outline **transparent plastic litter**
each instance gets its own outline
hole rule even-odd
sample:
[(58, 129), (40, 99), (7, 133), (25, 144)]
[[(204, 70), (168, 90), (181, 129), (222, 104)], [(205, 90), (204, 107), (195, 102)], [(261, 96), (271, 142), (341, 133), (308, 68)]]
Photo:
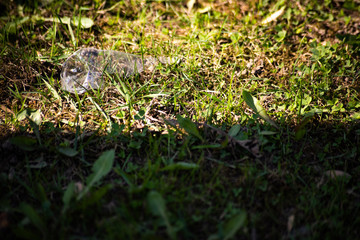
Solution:
[(104, 83), (104, 76), (106, 71), (109, 74), (117, 74), (121, 77), (126, 77), (143, 72), (145, 70), (149, 70), (151, 71), (160, 63), (166, 64), (175, 63), (177, 59), (165, 57), (144, 57), (113, 50), (101, 50), (93, 48), (85, 48), (77, 51), (70, 56), (64, 63), (62, 67), (62, 71), (60, 76), (62, 89), (69, 92), (81, 94), (91, 89), (95, 89), (102, 88)]

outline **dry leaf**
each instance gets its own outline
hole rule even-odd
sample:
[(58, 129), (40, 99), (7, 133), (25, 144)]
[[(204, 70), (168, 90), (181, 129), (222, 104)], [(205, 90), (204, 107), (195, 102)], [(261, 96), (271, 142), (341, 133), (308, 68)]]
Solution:
[(206, 13), (210, 11), (211, 11), (212, 7), (211, 6), (207, 6), (203, 8), (198, 10), (199, 13), (204, 14), (202, 13)]
[(295, 215), (293, 214), (288, 217), (287, 228), (288, 232), (289, 232), (293, 229), (295, 217)]
[(8, 108), (4, 105), (0, 105), (0, 109), (7, 113), (15, 115), (13, 111)]
[(0, 230), (7, 228), (9, 225), (8, 216), (6, 212), (2, 212), (1, 214), (0, 212)]
[(335, 179), (339, 177), (343, 177), (350, 178), (351, 176), (351, 175), (345, 172), (338, 170), (329, 170), (325, 172), (324, 175), (332, 179)]
[(263, 25), (264, 25), (276, 20), (278, 17), (282, 15), (285, 9), (285, 6), (283, 7), (279, 10), (275, 12), (266, 18), (260, 23)]
[(76, 193), (80, 193), (84, 188), (84, 185), (80, 182), (76, 182), (75, 185), (75, 191)]
[(188, 11), (188, 12), (192, 12), (190, 11), (192, 10), (194, 5), (196, 2), (196, 0), (189, 0), (186, 5), (187, 5)]
[(325, 183), (325, 179), (327, 178), (329, 179), (346, 178), (350, 178), (351, 176), (351, 175), (345, 172), (338, 170), (329, 170), (323, 173), (325, 174), (323, 175), (317, 185), (318, 188)]

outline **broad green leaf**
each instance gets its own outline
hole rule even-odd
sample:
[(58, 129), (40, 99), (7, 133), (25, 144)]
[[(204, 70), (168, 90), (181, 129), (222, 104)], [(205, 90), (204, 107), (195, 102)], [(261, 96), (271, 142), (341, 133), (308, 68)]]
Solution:
[(295, 134), (295, 139), (298, 140), (302, 139), (306, 133), (308, 131), (303, 127), (296, 129)]
[(70, 203), (70, 202), (74, 195), (75, 191), (75, 186), (74, 182), (71, 182), (68, 186), (65, 192), (64, 193), (62, 200), (64, 204), (64, 208), (67, 208)]
[(167, 213), (165, 202), (161, 194), (156, 191), (150, 191), (147, 196), (147, 201), (149, 210), (156, 216), (158, 216), (162, 218), (166, 225), (168, 235), (169, 235), (171, 239), (175, 239), (175, 233), (170, 223), (168, 218)]
[(79, 26), (79, 23), (81, 28), (85, 28), (86, 29), (92, 27), (94, 24), (93, 20), (89, 18), (85, 17), (80, 17), (82, 18), (76, 17), (75, 17), (73, 22), (75, 26)]
[(168, 165), (162, 169), (162, 171), (166, 171), (181, 170), (188, 170), (195, 169), (199, 168), (199, 165), (194, 163), (182, 162), (176, 162), (176, 163)]
[(273, 126), (278, 129), (278, 127), (276, 123), (268, 116), (265, 110), (261, 105), (260, 102), (247, 91), (243, 89), (242, 94), (245, 101), (248, 106), (257, 114), (263, 119)]
[(198, 138), (203, 141), (203, 139), (199, 132), (197, 127), (196, 124), (189, 119), (188, 118), (184, 118), (180, 115), (177, 115), (177, 120), (180, 126), (185, 129), (186, 132), (197, 137)]
[(166, 211), (165, 201), (164, 200), (160, 193), (159, 193), (156, 191), (150, 191), (147, 196), (147, 200), (149, 209), (155, 216), (159, 216), (163, 218), (167, 218)]
[(15, 19), (14, 21), (6, 23), (5, 28), (5, 32), (12, 33), (10, 34), (15, 34), (18, 28), (21, 28), (22, 24), (26, 23), (26, 22), (30, 21), (30, 18), (27, 16), (26, 16), (21, 19)]
[(19, 121), (21, 121), (25, 119), (26, 119), (26, 118), (28, 115), (28, 109), (26, 109), (22, 111), (16, 115), (16, 119)]
[(295, 129), (295, 139), (298, 140), (302, 139), (305, 134), (307, 131), (306, 126), (310, 121), (316, 114), (320, 114), (327, 111), (318, 109), (313, 109), (306, 113), (305, 113), (301, 121), (297, 126)]
[(37, 142), (35, 139), (25, 136), (16, 136), (10, 139), (10, 143), (15, 145), (21, 149), (27, 151), (32, 151), (36, 149), (37, 147)]
[(230, 239), (234, 237), (237, 231), (244, 227), (245, 222), (246, 218), (246, 213), (245, 211), (241, 211), (241, 212), (231, 218), (225, 225), (223, 230), (224, 236), (223, 240), (224, 239)]
[(286, 30), (283, 30), (279, 32), (278, 33), (275, 37), (275, 39), (277, 42), (281, 42), (285, 39), (287, 32)]
[(93, 173), (85, 180), (87, 184), (83, 191), (78, 195), (77, 200), (79, 200), (90, 190), (92, 186), (96, 183), (103, 177), (107, 175), (111, 170), (114, 162), (115, 154), (115, 150), (113, 149), (102, 153), (102, 155), (97, 159), (92, 168)]
[(313, 118), (315, 114), (312, 110), (311, 112), (306, 113), (300, 123), (295, 129), (295, 139), (298, 140), (302, 139), (305, 134), (306, 134), (307, 130), (305, 127), (306, 127), (307, 123), (309, 123), (312, 118)]
[(44, 222), (38, 214), (34, 209), (33, 207), (28, 204), (24, 203), (23, 202), (20, 206), (20, 209), (29, 219), (41, 232), (45, 232), (46, 230), (46, 226)]
[(360, 112), (356, 112), (350, 117), (354, 120), (359, 120), (360, 118)]
[(86, 29), (91, 27), (94, 25), (94, 21), (92, 19), (85, 17), (80, 17), (82, 18), (76, 17), (75, 16), (73, 20), (66, 16), (61, 18), (44, 18), (40, 16), (36, 16), (38, 17), (32, 17), (35, 18), (37, 20), (47, 21), (60, 23), (68, 25), (72, 24), (76, 26), (79, 26), (79, 23), (81, 28), (85, 28)]
[(19, 121), (21, 121), (27, 118), (28, 118), (32, 121), (38, 125), (40, 125), (42, 120), (41, 115), (41, 111), (40, 109), (36, 110), (29, 109), (25, 109), (16, 115), (16, 119)]
[(49, 202), (48, 197), (47, 199), (47, 194), (44, 188), (40, 182), (38, 182), (37, 185), (36, 193), (37, 197), (36, 195), (37, 199), (38, 199), (44, 204), (45, 202)]
[(238, 134), (241, 128), (242, 127), (238, 124), (237, 124), (233, 126), (232, 126), (229, 131), (228, 134), (229, 136), (234, 137)]
[(77, 155), (78, 153), (79, 152), (74, 149), (69, 147), (59, 147), (58, 150), (60, 153), (64, 155), (69, 157), (73, 157)]
[(102, 177), (106, 175), (111, 171), (113, 164), (115, 156), (115, 149), (104, 152), (98, 159), (97, 159), (92, 168), (93, 174), (93, 175), (88, 178), (87, 181), (88, 184), (91, 185), (96, 182), (100, 180)]

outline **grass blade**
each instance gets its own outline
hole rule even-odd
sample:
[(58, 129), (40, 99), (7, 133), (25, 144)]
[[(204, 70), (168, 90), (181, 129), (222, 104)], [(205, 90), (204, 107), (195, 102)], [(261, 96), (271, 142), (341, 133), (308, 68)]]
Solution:
[(168, 165), (162, 169), (162, 171), (166, 171), (181, 170), (190, 170), (199, 168), (199, 165), (194, 163), (182, 162), (178, 162), (173, 164)]
[(43, 80), (43, 81), (48, 89), (49, 89), (54, 98), (58, 101), (59, 101), (59, 105), (61, 106), (62, 105), (62, 101), (60, 96), (57, 91), (56, 91), (54, 87), (53, 87), (45, 80)]

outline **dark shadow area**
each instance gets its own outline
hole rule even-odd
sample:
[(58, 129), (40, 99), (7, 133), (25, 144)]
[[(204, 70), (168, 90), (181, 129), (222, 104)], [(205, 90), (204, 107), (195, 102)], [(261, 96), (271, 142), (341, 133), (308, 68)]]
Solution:
[[(127, 236), (137, 236), (137, 230), (130, 227), (139, 220), (152, 221), (144, 205), (146, 194), (153, 189), (157, 189), (156, 182), (164, 187), (163, 191), (171, 196), (179, 186), (187, 186), (185, 192), (193, 193), (194, 199), (184, 199), (183, 206), (174, 205), (168, 200), (168, 209), (172, 214), (171, 221), (185, 221), (188, 225), (179, 231), (179, 236), (186, 236), (186, 232), (190, 232), (196, 236), (202, 236), (205, 231), (217, 231), (208, 225), (216, 224), (216, 218), (210, 218), (203, 222), (194, 222), (191, 218), (195, 207), (197, 212), (205, 212), (208, 204), (217, 204), (226, 207), (228, 201), (236, 201), (247, 211), (251, 220), (247, 225), (256, 230), (259, 237), (274, 236), (284, 236), (285, 232), (272, 231), (271, 229), (283, 228), (289, 213), (295, 214), (301, 227), (293, 229), (292, 234), (301, 238), (320, 232), (326, 231), (336, 237), (345, 233), (352, 237), (358, 233), (355, 227), (360, 222), (357, 216), (359, 212), (360, 146), (360, 123), (344, 125), (321, 124), (315, 121), (308, 124), (308, 131), (301, 140), (296, 141), (294, 137), (285, 133), (267, 136), (252, 135), (258, 140), (254, 143), (261, 150), (261, 157), (255, 158), (250, 152), (232, 142), (213, 128), (199, 127), (200, 133), (206, 140), (202, 142), (193, 136), (177, 135), (173, 134), (167, 135), (142, 129), (129, 136), (116, 131), (107, 135), (94, 132), (76, 133), (55, 129), (49, 132), (49, 127), (42, 127), (39, 133), (42, 145), (39, 144), (36, 134), (22, 133), (11, 133), (4, 136), (0, 146), (1, 155), (0, 176), (2, 197), (0, 201), (7, 211), (3, 212), (1, 230), (4, 239), (10, 239), (29, 231), (36, 236), (41, 236), (41, 232), (18, 225), (24, 215), (9, 209), (17, 209), (25, 202), (35, 208), (46, 223), (48, 234), (58, 232), (58, 226), (63, 224), (73, 227), (59, 230), (66, 236), (79, 233), (84, 236), (98, 235), (114, 224), (122, 225), (121, 231)], [(107, 149), (115, 149), (116, 154), (114, 168), (98, 187), (94, 187), (86, 200), (72, 203), (72, 209), (59, 218), (55, 217), (62, 211), (62, 200), (64, 191), (71, 182), (76, 182), (81, 187), (85, 178), (91, 174), (92, 163)], [(194, 162), (188, 159), (197, 159), (200, 168), (195, 170), (185, 170), (162, 171), (162, 166), (166, 166), (169, 155), (173, 162)], [(315, 227), (307, 224), (317, 222), (316, 213), (328, 216), (335, 225), (336, 232), (327, 224)], [(333, 181), (325, 174), (330, 170), (340, 170), (339, 174), (346, 174), (344, 178)], [(115, 223), (104, 222), (100, 227), (94, 222), (116, 217)], [(221, 185), (223, 194), (230, 194), (225, 198), (215, 195)], [(329, 216), (325, 213), (327, 207), (338, 210)], [(152, 176), (144, 178), (146, 171), (153, 171)], [(218, 146), (210, 148), (195, 148), (204, 145)], [(209, 202), (205, 203), (196, 197), (205, 197)], [(243, 189), (238, 193), (228, 192), (236, 189)], [(304, 207), (309, 207), (309, 212), (304, 212)], [(118, 213), (117, 207), (122, 209), (122, 213)], [(214, 177), (218, 179), (218, 183), (213, 182)], [(274, 224), (274, 214), (278, 220)], [(48, 208), (43, 204), (49, 204)]]

